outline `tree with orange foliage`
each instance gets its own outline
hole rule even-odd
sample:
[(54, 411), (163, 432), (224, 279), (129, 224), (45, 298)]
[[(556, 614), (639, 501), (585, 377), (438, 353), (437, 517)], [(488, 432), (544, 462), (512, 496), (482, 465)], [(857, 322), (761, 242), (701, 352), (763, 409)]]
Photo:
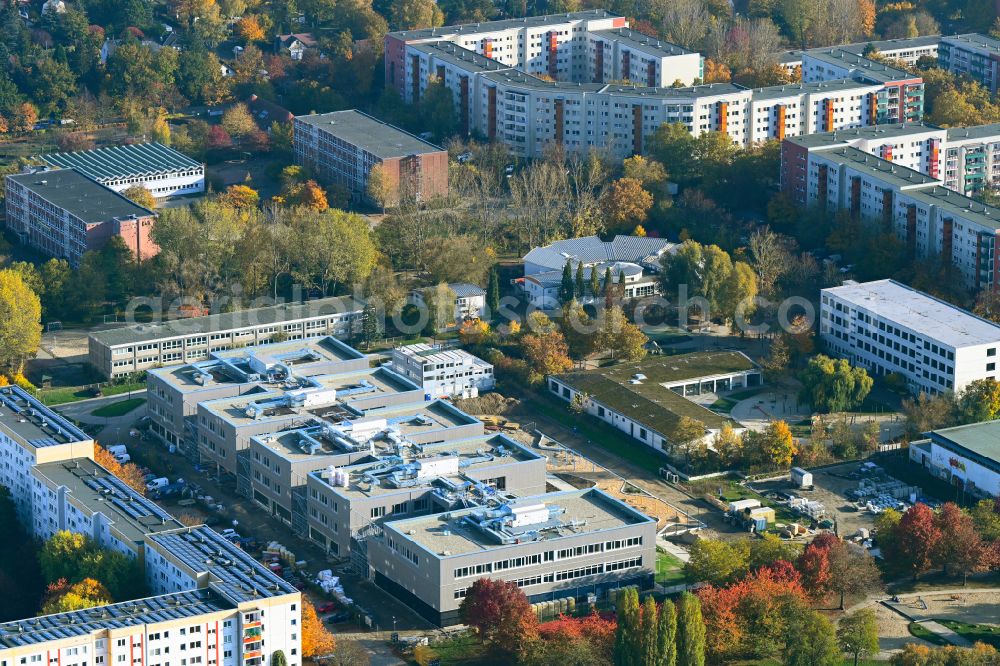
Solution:
[(11, 131), (18, 132), (28, 132), (32, 130), (38, 119), (38, 113), (36, 107), (28, 102), (24, 102), (15, 108), (12, 113), (13, 122), (10, 126)]
[(475, 581), (468, 591), (459, 609), (463, 622), (474, 628), (483, 640), (498, 650), (509, 653), (513, 652), (522, 644), (538, 637), (537, 619), (525, 594), (514, 582), (482, 578)]
[(253, 189), (247, 186), (238, 184), (229, 186), (219, 197), (220, 202), (235, 209), (242, 210), (246, 210), (256, 208), (259, 202), (259, 194)]
[(329, 204), (326, 195), (324, 191), (315, 180), (310, 179), (300, 184), (294, 184), (282, 192), (282, 197), (289, 205), (302, 207), (319, 212), (329, 209)]
[(106, 448), (95, 442), (94, 449), (95, 453), (94, 458), (96, 462), (137, 492), (143, 496), (146, 490), (143, 475), (138, 466), (131, 462), (123, 464), (119, 463), (111, 453)]
[(237, 22), (237, 30), (240, 36), (248, 43), (261, 41), (265, 39), (265, 34), (257, 17), (253, 16), (245, 16)]
[(876, 8), (874, 0), (858, 0), (858, 6), (860, 27), (863, 33), (866, 37), (870, 37), (874, 32), (876, 20)]
[(562, 333), (558, 332), (548, 332), (539, 334), (531, 334), (523, 336), (520, 343), (522, 354), (532, 369), (529, 382), (534, 384), (543, 380), (546, 375), (563, 373), (572, 369), (573, 363), (569, 356), (568, 346)]
[(302, 597), (302, 633), (301, 638), (302, 656), (308, 659), (327, 655), (334, 651), (336, 644), (335, 637), (323, 624), (319, 617), (314, 604), (305, 597)]
[(463, 322), (459, 330), (459, 336), (460, 340), (463, 345), (478, 345), (483, 344), (493, 336), (488, 323), (478, 318), (474, 318)]
[(719, 83), (730, 82), (732, 79), (732, 73), (730, 69), (725, 63), (706, 58), (704, 62), (703, 83)]
[(706, 626), (706, 650), (718, 661), (734, 655), (770, 656), (776, 654), (785, 644), (790, 618), (805, 607), (808, 599), (798, 572), (787, 562), (782, 560), (757, 570), (738, 582), (723, 588), (708, 586), (700, 589), (697, 594), (701, 601), (703, 618)]
[(644, 189), (641, 181), (637, 179), (624, 177), (612, 182), (603, 195), (601, 201), (601, 207), (612, 228), (620, 228), (628, 226), (633, 226), (646, 220), (648, 212), (653, 204), (653, 197), (648, 191)]

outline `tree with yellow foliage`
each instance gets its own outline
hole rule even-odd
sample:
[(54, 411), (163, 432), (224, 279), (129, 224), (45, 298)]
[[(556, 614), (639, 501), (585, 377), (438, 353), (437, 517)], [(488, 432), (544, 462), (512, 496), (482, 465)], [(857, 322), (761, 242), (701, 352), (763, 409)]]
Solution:
[(256, 208), (259, 202), (259, 195), (256, 190), (244, 185), (230, 185), (219, 197), (219, 201), (223, 204), (238, 210), (247, 210)]
[(39, 297), (24, 281), (20, 273), (11, 269), (0, 270), (0, 367), (21, 374), (26, 359), (34, 356), (40, 343), (41, 331), (41, 307)]
[(265, 39), (265, 34), (257, 17), (251, 15), (242, 17), (237, 24), (237, 30), (239, 34), (244, 40), (247, 43), (262, 41)]
[(704, 83), (719, 83), (730, 82), (732, 78), (732, 73), (729, 67), (724, 62), (717, 62), (706, 57), (704, 64), (703, 79)]
[(653, 204), (653, 196), (643, 188), (642, 182), (636, 179), (625, 177), (611, 183), (604, 193), (601, 200), (601, 206), (612, 230), (626, 226), (631, 223), (640, 223), (645, 221), (649, 210)]
[(131, 186), (122, 192), (122, 195), (138, 205), (151, 210), (156, 208), (156, 200), (151, 191), (139, 183)]
[(334, 651), (336, 644), (335, 638), (322, 623), (312, 602), (303, 596), (302, 603), (302, 631), (301, 640), (302, 656), (307, 659), (319, 657), (329, 654)]
[(479, 318), (474, 318), (463, 322), (460, 328), (459, 335), (460, 340), (463, 345), (478, 345), (483, 344), (492, 337), (489, 323)]
[(92, 578), (85, 578), (77, 583), (71, 585), (63, 578), (48, 586), (45, 600), (41, 610), (41, 614), (52, 614), (79, 610), (111, 604), (113, 600), (107, 589), (98, 581)]

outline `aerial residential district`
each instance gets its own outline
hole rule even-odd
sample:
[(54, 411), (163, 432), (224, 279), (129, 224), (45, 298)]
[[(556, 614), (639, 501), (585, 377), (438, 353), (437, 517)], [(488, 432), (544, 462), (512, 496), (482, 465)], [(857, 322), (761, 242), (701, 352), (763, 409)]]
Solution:
[(1000, 665), (1000, 0), (617, 0), (606, 6), (567, 0), (0, 0), (0, 666), (685, 666)]

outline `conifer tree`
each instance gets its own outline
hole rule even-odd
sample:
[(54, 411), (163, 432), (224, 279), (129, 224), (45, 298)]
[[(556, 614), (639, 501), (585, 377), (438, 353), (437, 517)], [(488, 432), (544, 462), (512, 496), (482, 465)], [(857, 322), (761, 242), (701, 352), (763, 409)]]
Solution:
[(659, 666), (658, 619), (658, 608), (652, 596), (647, 596), (641, 610), (640, 625), (639, 662), (640, 666)]
[(489, 308), (490, 318), (496, 319), (499, 308), (500, 293), (498, 272), (495, 265), (490, 271), (486, 299), (487, 307)]
[(701, 611), (700, 600), (693, 594), (686, 592), (681, 595), (679, 604), (677, 636), (677, 666), (705, 666), (705, 627)]
[(574, 286), (573, 281), (571, 261), (569, 259), (564, 266), (559, 292), (559, 298), (560, 302), (566, 302), (572, 299), (574, 292)]
[(665, 600), (661, 606), (659, 613), (657, 641), (660, 666), (677, 666), (677, 618), (674, 604), (669, 600)]
[(589, 288), (592, 296), (596, 298), (600, 293), (600, 287), (598, 271), (596, 266), (591, 268), (589, 280)]
[(581, 260), (577, 265), (575, 277), (575, 294), (578, 299), (584, 295), (584, 288), (583, 265)]
[(614, 666), (639, 666), (638, 652), (640, 615), (638, 592), (634, 587), (629, 587), (619, 593), (617, 601), (617, 626), (614, 645)]

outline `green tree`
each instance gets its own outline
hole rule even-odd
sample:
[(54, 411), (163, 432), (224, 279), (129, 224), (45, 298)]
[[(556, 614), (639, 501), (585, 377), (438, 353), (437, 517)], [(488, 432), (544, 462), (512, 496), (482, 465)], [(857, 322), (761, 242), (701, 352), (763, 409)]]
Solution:
[(398, 30), (426, 29), (443, 25), (444, 16), (441, 10), (433, 0), (399, 0), (392, 2), (388, 18), (391, 26)]
[(27, 286), (19, 273), (9, 269), (0, 270), (0, 366), (16, 373), (22, 372), (25, 361), (36, 353), (41, 340), (41, 304), (38, 295)]
[(569, 259), (564, 266), (558, 295), (560, 302), (564, 303), (570, 301), (573, 297), (575, 289), (573, 278), (572, 267), (571, 261)]
[(749, 540), (749, 551), (748, 566), (752, 569), (758, 569), (762, 567), (772, 565), (779, 561), (794, 563), (798, 558), (802, 548), (797, 544), (784, 541), (774, 533), (764, 533), (761, 538)]
[(841, 649), (852, 656), (854, 661), (854, 666), (858, 666), (860, 657), (873, 658), (879, 651), (879, 636), (877, 620), (874, 610), (870, 608), (865, 608), (852, 613), (848, 614), (841, 619), (837, 630), (837, 636)]
[(617, 615), (618, 619), (614, 643), (614, 666), (639, 666), (639, 646), (641, 641), (640, 610), (638, 591), (633, 587), (629, 587), (619, 593), (617, 601)]
[(591, 295), (595, 299), (599, 297), (601, 292), (600, 285), (600, 276), (596, 265), (591, 267), (589, 278), (589, 291)]
[[(442, 142), (447, 138), (455, 134), (458, 128), (458, 120), (455, 109), (453, 94), (438, 78), (434, 77), (429, 81), (417, 106), (418, 113), (421, 119), (421, 126), (427, 128), (438, 142)], [(404, 0), (404, 2), (424, 2), (429, 0)]]
[(660, 662), (658, 635), (659, 625), (657, 604), (651, 595), (646, 597), (641, 609), (640, 624), (639, 662), (639, 666), (659, 666)]
[(565, 339), (569, 349), (570, 355), (576, 358), (583, 358), (592, 352), (595, 340), (595, 326), (593, 321), (589, 316), (584, 308), (575, 298), (563, 306), (559, 323), (559, 327)]
[(277, 650), (272, 653), (270, 662), (272, 666), (288, 666), (287, 658), (282, 650)]
[(584, 295), (585, 291), (585, 282), (583, 273), (584, 269), (582, 261), (577, 263), (574, 281), (574, 292), (577, 299), (581, 299)]
[(650, 152), (660, 163), (671, 165), (671, 177), (683, 183), (688, 183), (698, 178), (700, 174), (695, 161), (695, 140), (687, 126), (681, 123), (666, 123), (659, 126), (650, 139)]
[(676, 666), (677, 662), (677, 614), (673, 602), (668, 599), (662, 603), (659, 613), (659, 621), (657, 638), (660, 661), (660, 666)]
[(706, 641), (704, 621), (702, 615), (700, 600), (694, 595), (688, 592), (683, 592), (679, 601), (677, 640), (677, 666), (705, 666), (705, 645)]
[(499, 315), (500, 299), (499, 276), (496, 266), (492, 266), (490, 270), (487, 287), (486, 302), (490, 315), (491, 319), (495, 319)]
[(381, 328), (377, 313), (373, 304), (367, 303), (362, 314), (362, 337), (366, 349), (370, 349), (371, 345), (381, 339)]
[(867, 396), (873, 385), (873, 381), (864, 368), (850, 366), (849, 361), (842, 359), (833, 359), (821, 354), (812, 358), (799, 376), (803, 386), (799, 399), (809, 402), (815, 410), (826, 412), (845, 411), (859, 406)]
[(833, 626), (828, 620), (817, 612), (807, 609), (799, 608), (794, 610), (789, 622), (788, 638), (784, 653), (784, 665), (789, 666), (839, 666), (842, 662), (841, 653), (838, 646)]
[(690, 559), (685, 565), (685, 573), (692, 580), (719, 586), (733, 582), (747, 573), (750, 562), (750, 549), (748, 541), (744, 539), (733, 542), (728, 542), (712, 539), (699, 539), (690, 547)]
[(595, 339), (595, 347), (601, 350), (610, 351), (613, 357), (629, 361), (639, 361), (646, 355), (645, 345), (649, 340), (636, 325), (628, 321), (620, 306), (615, 305), (609, 308), (605, 308), (601, 314), (601, 320), (600, 329)]

